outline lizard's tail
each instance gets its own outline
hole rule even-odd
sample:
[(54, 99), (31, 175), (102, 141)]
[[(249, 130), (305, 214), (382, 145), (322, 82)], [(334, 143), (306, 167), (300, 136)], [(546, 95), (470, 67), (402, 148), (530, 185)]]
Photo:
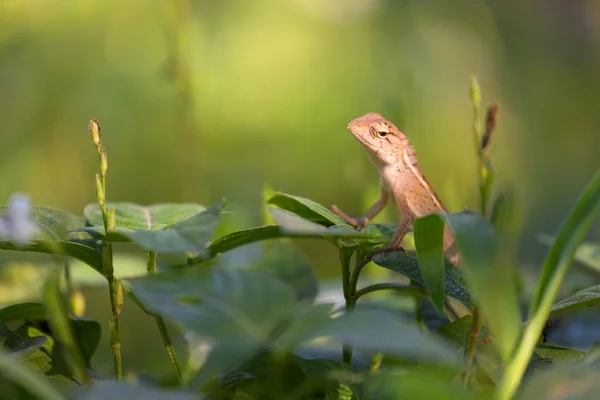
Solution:
[(447, 224), (445, 227), (443, 240), (444, 246), (444, 254), (446, 259), (456, 266), (460, 267), (460, 257), (457, 248), (456, 248), (454, 235), (450, 227)]

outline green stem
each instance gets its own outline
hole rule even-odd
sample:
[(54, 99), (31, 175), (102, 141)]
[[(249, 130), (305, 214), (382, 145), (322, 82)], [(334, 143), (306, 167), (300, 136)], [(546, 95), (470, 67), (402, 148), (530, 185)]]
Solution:
[(72, 307), (73, 301), (73, 292), (74, 294), (70, 265), (68, 259), (64, 257), (63, 265), (64, 269), (64, 276), (66, 293), (66, 297), (68, 300), (67, 304), (68, 312), (70, 314), (74, 313), (73, 306)]
[[(350, 261), (353, 251), (348, 250), (344, 249), (340, 249), (340, 261), (342, 265), (342, 277), (343, 293), (345, 301), (345, 312), (347, 313), (354, 309), (355, 301), (351, 292), (350, 283)], [(342, 350), (342, 361), (350, 366), (352, 362), (352, 348), (344, 343)]]
[[(110, 329), (111, 345), (114, 360), (115, 372), (115, 376), (117, 380), (122, 380), (122, 374), (121, 345), (119, 334), (119, 317), (123, 303), (123, 294), (121, 282), (114, 277), (113, 252), (111, 243), (105, 241), (103, 252), (103, 270), (108, 282), (112, 314), (109, 324)], [(106, 232), (114, 231), (116, 223), (114, 207), (107, 211), (107, 218), (108, 226), (106, 226)]]
[(369, 262), (364, 256), (364, 252), (358, 251), (355, 256), (355, 267), (351, 273), (350, 276), (348, 288), (349, 294), (352, 298), (353, 296), (356, 301), (356, 294), (359, 277), (362, 270)]
[(467, 371), (462, 375), (463, 381), (463, 386), (467, 387), (472, 371), (472, 367), (475, 353), (481, 328), (481, 320), (479, 315), (479, 311), (475, 308), (473, 312), (473, 321), (469, 336), (467, 345), (464, 356), (464, 361), (467, 367)]
[[(163, 318), (159, 315), (155, 315), (154, 317), (161, 336), (166, 350), (170, 360), (174, 367), (179, 381), (181, 382), (182, 378), (182, 374), (180, 365), (178, 361), (174, 347), (171, 339), (168, 332), (166, 324)], [(157, 252), (146, 252), (147, 260), (147, 269), (148, 275), (152, 275), (156, 273), (156, 266)]]

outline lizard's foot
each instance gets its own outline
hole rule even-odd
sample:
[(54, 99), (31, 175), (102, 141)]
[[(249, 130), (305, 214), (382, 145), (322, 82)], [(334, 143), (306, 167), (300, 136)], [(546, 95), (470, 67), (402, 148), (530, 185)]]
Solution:
[(347, 223), (352, 226), (359, 231), (363, 229), (368, 224), (369, 220), (363, 217), (359, 218), (353, 217), (340, 210), (336, 205), (332, 205), (330, 208), (335, 214), (339, 216)]
[(403, 254), (407, 254), (403, 247), (399, 246), (395, 247), (390, 246), (386, 246), (372, 251), (367, 254), (367, 259), (371, 261), (372, 257), (378, 254), (390, 253), (397, 252), (402, 252)]

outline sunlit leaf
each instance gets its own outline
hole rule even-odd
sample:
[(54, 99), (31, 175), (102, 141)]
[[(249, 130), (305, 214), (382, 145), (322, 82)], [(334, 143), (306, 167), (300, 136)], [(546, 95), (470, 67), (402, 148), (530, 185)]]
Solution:
[[(184, 203), (164, 203), (147, 206), (143, 206), (135, 203), (114, 203), (108, 202), (106, 207), (115, 209), (116, 226), (136, 231), (141, 230), (150, 231), (157, 230), (161, 230), (184, 220), (207, 209), (203, 205)], [(104, 226), (103, 223), (101, 209), (97, 203), (92, 203), (87, 205), (84, 209), (83, 213), (88, 223), (93, 226)]]
[(551, 315), (588, 307), (600, 304), (600, 285), (590, 287), (577, 292), (570, 296), (554, 304), (551, 310)]
[(559, 361), (580, 361), (584, 359), (587, 355), (585, 352), (577, 350), (553, 345), (543, 344), (539, 344), (535, 349), (536, 353), (545, 358), (553, 358)]
[(326, 226), (339, 225), (346, 225), (343, 219), (327, 208), (309, 199), (280, 192), (278, 192), (267, 200), (267, 204), (292, 212), (302, 218), (315, 223)]
[[(201, 206), (183, 205), (180, 210), (177, 204), (159, 205), (146, 208), (139, 206), (135, 207), (128, 203), (122, 209), (116, 210), (117, 216), (117, 226), (115, 231), (107, 234), (107, 240), (115, 242), (132, 241), (149, 251), (169, 253), (194, 253), (204, 258), (208, 252), (206, 247), (216, 227), (222, 210), (226, 202), (222, 200), (208, 209), (189, 214), (194, 210), (198, 210)], [(104, 236), (104, 228), (98, 225), (79, 230)], [(87, 214), (92, 216), (92, 221), (96, 223), (98, 218), (96, 209), (88, 205)]]
[(439, 313), (443, 315), (443, 310), (445, 295), (444, 251), (443, 246), (444, 221), (438, 214), (429, 214), (431, 215), (416, 219), (413, 224), (415, 245), (421, 273), (427, 291)]

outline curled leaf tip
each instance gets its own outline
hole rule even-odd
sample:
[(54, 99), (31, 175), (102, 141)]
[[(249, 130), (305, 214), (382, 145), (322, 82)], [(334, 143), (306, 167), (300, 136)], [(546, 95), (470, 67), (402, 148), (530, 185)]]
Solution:
[(480, 149), (483, 151), (488, 147), (491, 140), (491, 137), (495, 129), (497, 124), (497, 120), (498, 116), (499, 106), (497, 103), (494, 103), (488, 107), (486, 117), (486, 128), (483, 137), (482, 137)]

